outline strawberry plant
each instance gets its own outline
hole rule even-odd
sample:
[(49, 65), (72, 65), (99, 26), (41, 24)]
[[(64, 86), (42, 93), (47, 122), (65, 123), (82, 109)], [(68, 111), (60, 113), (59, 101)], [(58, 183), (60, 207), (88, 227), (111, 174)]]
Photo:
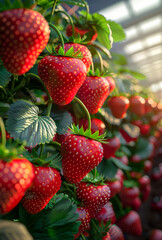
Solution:
[[(126, 36), (121, 25), (104, 17), (98, 13), (90, 14), (87, 2), (83, 0), (70, 1), (66, 0), (4, 0), (0, 5), (0, 219), (6, 219), (23, 223), (34, 239), (78, 240), (125, 239), (123, 234), (142, 235), (142, 228), (140, 218), (137, 212), (142, 203), (148, 199), (151, 189), (151, 180), (157, 181), (161, 176), (161, 165), (153, 171), (150, 178), (146, 175), (151, 169), (161, 135), (160, 124), (162, 112), (161, 103), (154, 99), (153, 95), (148, 91), (139, 87), (137, 80), (145, 79), (144, 75), (133, 70), (125, 68), (127, 61), (125, 57), (117, 53), (110, 52), (113, 42), (123, 41)], [(152, 202), (152, 208), (156, 210), (161, 209), (161, 200)], [(68, 10), (72, 6), (78, 7), (77, 13), (70, 15)]]

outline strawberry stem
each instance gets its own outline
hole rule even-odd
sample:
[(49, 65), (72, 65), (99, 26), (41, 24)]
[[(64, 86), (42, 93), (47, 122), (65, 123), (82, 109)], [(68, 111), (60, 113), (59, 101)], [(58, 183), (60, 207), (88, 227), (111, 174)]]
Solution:
[(79, 104), (82, 108), (86, 114), (87, 115), (88, 123), (88, 129), (91, 129), (91, 118), (88, 110), (84, 104), (79, 98), (75, 97), (74, 98), (73, 100)]
[(64, 41), (62, 35), (56, 26), (55, 26), (51, 23), (49, 23), (49, 26), (55, 30), (59, 37), (61, 41), (62, 48), (64, 49)]
[(89, 10), (89, 6), (86, 1), (82, 0), (82, 1), (85, 5), (86, 11), (86, 16), (85, 17), (87, 21), (88, 18)]
[(80, 234), (83, 240), (86, 240), (82, 232), (81, 234)]
[(2, 144), (4, 146), (6, 146), (6, 132), (4, 123), (2, 118), (0, 116), (0, 128), (1, 132)]
[(35, 74), (32, 73), (28, 73), (25, 75), (27, 79), (31, 78), (29, 79), (33, 78), (37, 80), (43, 87), (45, 91), (47, 94), (48, 98), (51, 103), (52, 99), (44, 83), (40, 78), (40, 77)]
[(52, 18), (56, 7), (57, 1), (58, 0), (54, 0), (53, 6), (52, 9), (50, 19), (50, 23), (52, 20)]
[(58, 142), (54, 141), (49, 144), (51, 144), (55, 146), (60, 150), (61, 146), (62, 145)]
[(92, 223), (95, 229), (99, 234), (100, 232), (100, 231), (97, 226), (93, 219), (91, 219), (91, 223)]
[(63, 13), (64, 14), (68, 17), (70, 24), (72, 28), (72, 35), (75, 36), (74, 22), (73, 21), (71, 17), (67, 12), (59, 10), (55, 11), (57, 13)]

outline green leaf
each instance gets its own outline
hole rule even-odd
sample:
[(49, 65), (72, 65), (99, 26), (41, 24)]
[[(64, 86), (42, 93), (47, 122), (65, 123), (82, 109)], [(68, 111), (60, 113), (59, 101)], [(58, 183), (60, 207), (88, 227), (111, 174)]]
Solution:
[(113, 41), (111, 33), (111, 30), (107, 22), (106, 18), (102, 15), (98, 13), (94, 13), (92, 16), (94, 21), (95, 21), (95, 26), (98, 34), (97, 39), (102, 45), (108, 49), (111, 49)]
[(111, 160), (111, 158), (109, 159), (103, 159), (99, 165), (98, 165), (97, 169), (99, 173), (105, 177), (105, 178), (110, 179), (114, 178), (115, 174), (117, 173), (118, 167), (115, 165), (114, 164)]
[[(57, 3), (64, 3), (72, 5), (76, 5), (81, 7), (85, 7), (85, 5), (82, 0), (58, 0)], [(45, 9), (53, 6), (54, 2), (54, 0), (36, 0), (36, 2), (37, 4)]]
[(10, 73), (5, 69), (3, 65), (1, 65), (0, 68), (0, 85), (3, 87), (7, 85), (11, 79), (11, 73)]
[(74, 53), (74, 48), (72, 46), (66, 53), (67, 56), (72, 56)]
[(118, 73), (129, 73), (130, 74), (135, 78), (139, 80), (145, 80), (146, 78), (146, 76), (141, 73), (128, 69), (124, 68), (122, 68), (118, 70)]
[(139, 183), (135, 180), (131, 179), (127, 180), (124, 180), (123, 183), (124, 187), (128, 188), (133, 187), (139, 187)]
[(10, 105), (6, 103), (0, 102), (0, 116), (6, 116), (8, 111), (10, 107)]
[(111, 53), (112, 57), (112, 61), (116, 64), (121, 65), (126, 65), (127, 63), (126, 57), (124, 55), (116, 53)]
[(78, 228), (80, 224), (80, 222), (76, 220), (78, 219), (78, 215), (76, 211), (77, 206), (72, 204), (70, 200), (69, 200), (67, 196), (60, 194), (55, 199), (55, 200), (52, 204), (53, 208), (50, 203), (49, 207), (41, 211), (40, 213), (33, 215), (28, 214), (22, 206), (20, 206), (20, 222), (22, 222), (28, 229), (31, 234), (35, 240), (66, 240), (73, 239), (75, 234), (78, 232)]
[(119, 168), (123, 170), (131, 171), (130, 170), (132, 169), (130, 167), (124, 164), (119, 160), (117, 158), (111, 157), (111, 161)]
[(58, 54), (62, 56), (65, 54), (64, 50), (61, 46), (58, 51)]
[(21, 142), (26, 141), (26, 146), (33, 147), (38, 144), (42, 144), (50, 142), (53, 138), (56, 132), (56, 127), (55, 123), (51, 117), (44, 116), (40, 116), (38, 115), (39, 111), (39, 108), (30, 102), (22, 100), (18, 100), (11, 105), (8, 113), (7, 126), (7, 130), (14, 139), (18, 139)]
[(143, 160), (148, 158), (152, 152), (153, 148), (152, 144), (150, 144), (148, 140), (144, 138), (141, 137), (139, 138), (138, 139), (135, 146), (133, 150), (133, 154), (137, 154), (140, 155), (141, 159)]
[(124, 30), (121, 25), (113, 21), (109, 20), (107, 22), (109, 25), (111, 29), (112, 33), (113, 41), (116, 42), (124, 40), (126, 38), (126, 34), (125, 34)]
[(66, 111), (62, 111), (64, 112), (54, 113), (51, 115), (56, 124), (57, 128), (57, 133), (60, 134), (65, 134), (73, 122), (73, 121), (72, 117), (70, 113)]

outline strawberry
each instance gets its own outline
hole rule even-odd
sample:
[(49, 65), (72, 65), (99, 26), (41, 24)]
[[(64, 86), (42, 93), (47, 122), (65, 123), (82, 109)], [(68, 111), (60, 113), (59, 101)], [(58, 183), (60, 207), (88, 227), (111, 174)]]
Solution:
[(103, 157), (103, 149), (101, 143), (96, 141), (92, 139), (88, 139), (83, 136), (82, 136), (71, 134), (65, 138), (61, 145), (62, 165), (63, 170), (63, 174), (65, 178), (68, 182), (75, 183), (79, 182), (94, 168), (100, 163)]
[(153, 210), (162, 211), (162, 196), (160, 197), (155, 196), (152, 201), (151, 206), (151, 207)]
[(122, 230), (115, 224), (111, 225), (109, 232), (110, 238), (112, 240), (122, 240), (126, 239), (124, 238)]
[(162, 238), (162, 230), (158, 229), (156, 229), (152, 230), (149, 234), (149, 239), (147, 240), (161, 240)]
[(109, 84), (105, 77), (91, 76), (87, 76), (83, 84), (79, 90), (77, 94), (80, 99), (85, 105), (90, 113), (93, 114), (97, 113), (99, 109), (100, 108), (101, 108), (104, 102), (108, 96), (109, 94)]
[(123, 184), (122, 182), (118, 180), (112, 181), (110, 181), (106, 180), (105, 183), (109, 184), (109, 185), (111, 192), (110, 198), (114, 197), (115, 195), (121, 191)]
[(110, 220), (111, 220), (111, 224), (114, 224), (116, 220), (115, 213), (111, 202), (107, 202), (103, 207), (96, 217), (96, 218), (99, 222), (103, 222), (105, 224)]
[(111, 97), (108, 101), (108, 105), (111, 110), (112, 113), (114, 117), (121, 119), (125, 117), (127, 109), (128, 109), (129, 105), (129, 101), (126, 97), (122, 96), (113, 96), (115, 97)]
[(138, 187), (128, 187), (130, 188), (123, 187), (122, 191), (120, 193), (120, 198), (124, 205), (127, 206), (133, 206), (134, 204), (134, 199), (137, 197), (139, 197), (140, 192)]
[(39, 166), (39, 167), (34, 166), (34, 168), (35, 176), (31, 186), (26, 193), (22, 200), (22, 204), (27, 211), (27, 212), (31, 214), (35, 214), (39, 212), (43, 209), (45, 208), (45, 207), (53, 196), (57, 193), (60, 188), (61, 184), (61, 178), (59, 173), (56, 169), (49, 167), (43, 167)]
[(144, 172), (147, 173), (152, 169), (152, 162), (150, 160), (146, 160), (145, 162), (144, 160)]
[(79, 228), (79, 232), (76, 234), (74, 239), (78, 238), (79, 235), (87, 229), (89, 229), (90, 225), (89, 222), (90, 224), (90, 214), (87, 208), (83, 207), (78, 207), (76, 211), (79, 215), (78, 221), (81, 221), (81, 224)]
[(136, 141), (138, 139), (139, 131), (137, 128), (135, 129), (136, 131), (137, 132), (133, 131), (134, 136), (130, 136), (132, 135), (124, 128), (122, 128), (119, 130), (122, 136), (127, 143), (129, 143), (133, 141)]
[[(92, 57), (91, 53), (87, 47), (83, 45), (76, 43), (65, 43), (64, 45), (64, 49), (65, 53), (71, 48), (73, 47), (74, 51), (74, 53), (79, 51), (82, 55), (83, 56), (79, 59), (85, 64), (87, 71), (88, 72), (90, 68), (90, 67), (92, 64)], [(59, 46), (55, 49), (56, 51), (57, 53), (58, 51), (61, 46)]]
[(34, 171), (33, 166), (28, 160), (24, 158), (23, 159), (17, 158), (13, 158), (10, 162), (6, 162), (1, 159), (0, 160), (0, 214), (5, 214), (12, 210), (20, 201), (24, 195), (26, 191), (30, 186), (33, 180), (34, 176)]
[(120, 148), (120, 141), (118, 137), (114, 137), (110, 139), (107, 139), (107, 141), (104, 141), (109, 143), (102, 143), (102, 144), (104, 151), (104, 158), (108, 159), (109, 158), (112, 156), (114, 156), (115, 152)]
[(110, 197), (110, 187), (109, 189), (108, 185), (97, 185), (91, 184), (87, 182), (80, 182), (76, 184), (76, 194), (79, 201), (80, 199), (81, 203), (83, 203), (85, 207), (87, 207), (90, 213), (91, 218), (95, 217), (100, 211), (105, 204), (109, 201)]
[(114, 156), (121, 161), (124, 165), (128, 165), (128, 161), (129, 161), (127, 156), (125, 155), (124, 155), (120, 157)]
[(140, 217), (138, 213), (132, 210), (130, 212), (121, 218), (117, 221), (117, 225), (122, 229), (124, 233), (126, 233), (136, 236), (140, 236), (142, 234), (142, 230), (141, 221)]
[(148, 113), (152, 111), (152, 107), (154, 107), (156, 103), (154, 101), (152, 98), (146, 98), (145, 101), (145, 113)]
[[(99, 131), (99, 135), (105, 134), (104, 133), (106, 129), (106, 127), (104, 123), (99, 119), (94, 119), (96, 118), (92, 119), (91, 120), (91, 132), (94, 133), (97, 131)], [(79, 127), (83, 126), (83, 128), (85, 131), (88, 127), (88, 120), (86, 119), (80, 119), (79, 122)]]
[(10, 10), (0, 12), (0, 56), (5, 66), (8, 71), (14, 74), (20, 75), (26, 73), (34, 64), (37, 58), (42, 51), (45, 47), (48, 41), (50, 32), (49, 27), (47, 22), (41, 14), (35, 11), (28, 9), (14, 9)]
[(113, 78), (109, 76), (107, 76), (106, 79), (108, 81), (109, 85), (109, 91), (110, 93), (114, 90), (116, 85), (115, 86), (115, 82)]
[(39, 63), (38, 68), (38, 73), (40, 77), (45, 84), (54, 102), (59, 105), (65, 105), (71, 102), (75, 96), (79, 88), (80, 88), (84, 81), (86, 77), (86, 66), (81, 60), (73, 58), (62, 56), (54, 56), (50, 55), (52, 56), (47, 56), (42, 59)]
[(141, 136), (142, 134), (144, 136), (149, 134), (150, 130), (150, 125), (148, 124), (143, 124), (140, 129)]
[[(84, 29), (78, 28), (78, 27), (74, 25), (75, 35), (76, 37), (79, 33), (82, 38), (85, 34), (86, 34), (90, 32), (90, 30), (88, 29)], [(96, 31), (93, 31), (92, 34), (91, 38), (89, 42), (86, 43), (89, 44), (93, 43), (96, 39), (98, 35)], [(68, 37), (72, 36), (72, 27), (69, 23), (66, 28), (66, 34)]]
[(140, 117), (144, 115), (145, 115), (145, 99), (140, 96), (133, 96), (129, 99), (130, 103), (130, 111), (134, 113), (138, 116)]

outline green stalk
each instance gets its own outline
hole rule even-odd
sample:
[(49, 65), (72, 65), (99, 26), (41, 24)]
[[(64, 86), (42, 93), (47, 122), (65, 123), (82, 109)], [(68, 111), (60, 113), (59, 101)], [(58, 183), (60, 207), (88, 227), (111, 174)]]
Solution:
[(86, 20), (87, 20), (89, 12), (89, 6), (86, 1), (82, 0), (82, 1), (85, 5), (86, 11), (86, 17), (85, 15)]
[(2, 144), (5, 148), (6, 145), (6, 132), (4, 123), (1, 117), (0, 118), (0, 128), (1, 132)]
[(100, 61), (100, 70), (102, 74), (104, 70), (103, 64), (103, 60), (101, 55), (99, 51), (95, 49), (96, 52)]
[(57, 1), (58, 0), (54, 0), (53, 6), (52, 9), (50, 19), (50, 23), (52, 20), (52, 18), (56, 7)]
[(99, 234), (100, 232), (100, 231), (97, 226), (93, 219), (91, 219), (91, 221), (95, 229)]
[(43, 154), (44, 146), (46, 145), (42, 144), (41, 143), (41, 148), (39, 158), (41, 158)]
[(81, 235), (81, 236), (83, 240), (86, 240), (82, 232)]
[(39, 82), (43, 87), (45, 91), (47, 94), (49, 101), (52, 101), (52, 99), (44, 83), (40, 78), (40, 77), (35, 74), (31, 73), (27, 73), (26, 76), (26, 78), (30, 79), (28, 78), (33, 78), (37, 80), (38, 82), (39, 80)]
[(59, 149), (61, 148), (61, 144), (55, 141), (54, 141), (49, 144), (51, 144), (55, 146)]
[(64, 49), (64, 41), (62, 35), (56, 26), (55, 26), (51, 23), (49, 23), (49, 26), (54, 29), (57, 33), (61, 41), (62, 48)]
[(79, 98), (75, 97), (74, 98), (73, 100), (79, 104), (82, 108), (86, 114), (88, 121), (88, 129), (91, 129), (91, 118), (88, 110), (84, 104)]
[(70, 24), (72, 27), (72, 35), (75, 36), (74, 22), (73, 21), (71, 16), (66, 12), (59, 10), (57, 10), (56, 13), (58, 12), (59, 14), (59, 12), (64, 14), (68, 17)]

